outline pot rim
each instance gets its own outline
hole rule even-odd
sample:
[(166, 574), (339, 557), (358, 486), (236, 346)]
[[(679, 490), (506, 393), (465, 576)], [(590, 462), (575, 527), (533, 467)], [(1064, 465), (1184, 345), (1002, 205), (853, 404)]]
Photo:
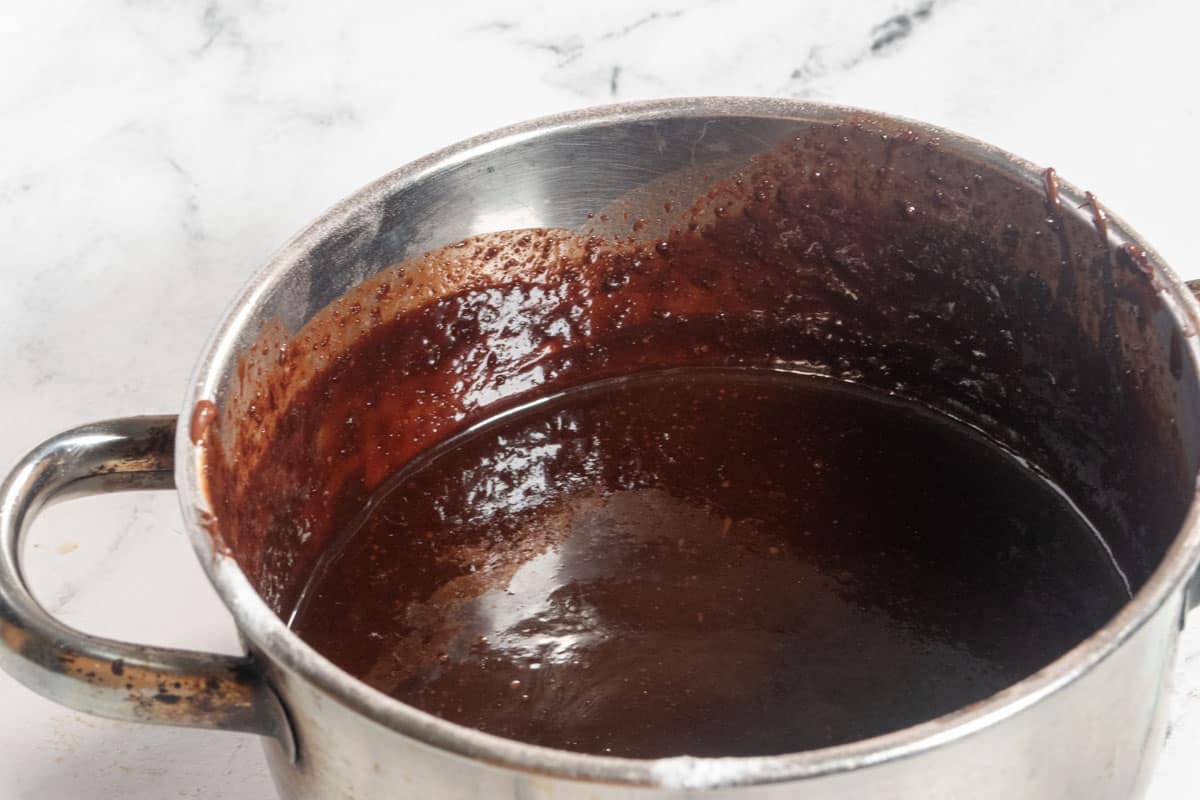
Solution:
[[(216, 550), (205, 523), (212, 511), (202, 479), (203, 448), (195, 446), (185, 430), (176, 436), (176, 479), (182, 511), (192, 545), (206, 573), (245, 639), (275, 662), (355, 712), (427, 746), (513, 770), (610, 784), (701, 789), (771, 783), (831, 774), (909, 757), (951, 742), (1005, 720), (1083, 676), (1120, 646), (1184, 586), (1200, 561), (1200, 504), (1193, 500), (1176, 537), (1150, 578), (1106, 625), (1040, 671), (983, 700), (920, 724), (867, 739), (815, 750), (761, 757), (632, 759), (576, 753), (509, 740), (443, 720), (396, 700), (351, 676), (300, 639), (256, 592), (234, 559)], [(239, 332), (258, 323), (258, 308), (270, 289), (324, 237), (343, 226), (383, 196), (420, 181), (453, 164), (551, 132), (665, 118), (766, 117), (825, 123), (841, 121), (912, 131), (924, 138), (937, 137), (941, 148), (1039, 188), (1045, 175), (1040, 167), (979, 140), (906, 118), (837, 105), (769, 98), (699, 97), (629, 102), (555, 114), (492, 131), (432, 153), (387, 174), (333, 206), (283, 246), (248, 281), (212, 333), (195, 368), (184, 399), (182, 419), (186, 420), (199, 400), (213, 400), (223, 374), (236, 363)], [(1179, 327), (1200, 330), (1200, 308), (1184, 284), (1126, 223), (1109, 212), (1109, 232), (1144, 249), (1154, 269), (1159, 297)], [(1084, 193), (1066, 181), (1058, 181), (1063, 208), (1072, 213), (1087, 203)], [(1200, 336), (1183, 336), (1194, 365), (1200, 365)]]

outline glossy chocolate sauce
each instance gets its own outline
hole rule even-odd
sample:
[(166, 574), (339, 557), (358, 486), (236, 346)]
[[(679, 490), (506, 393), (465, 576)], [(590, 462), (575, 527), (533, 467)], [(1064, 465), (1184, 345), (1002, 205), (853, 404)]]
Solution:
[(419, 457), (390, 479), (324, 555), (292, 621), (299, 634), (346, 670), (405, 702), (463, 725), (539, 745), (627, 757), (764, 755), (828, 746), (891, 731), (977, 701), (1039, 669), (1102, 625), (1129, 596), (1122, 578), (1094, 530), (1058, 490), (1012, 455), (965, 426), (924, 408), (839, 382), (767, 370), (683, 369), (601, 381), (517, 408), (471, 428)]
[[(267, 603), (331, 660), (385, 692), (451, 720), (540, 745), (626, 756), (769, 754), (819, 747), (892, 730), (964, 706), (1042, 668), (1104, 623), (1158, 565), (1194, 495), (1195, 460), (1183, 346), (1155, 291), (1147, 253), (1114, 239), (1102, 210), (1065, 202), (1053, 173), (1029, 183), (943, 151), (938, 142), (870, 122), (814, 128), (746, 164), (698, 197), (663, 203), (668, 219), (630, 193), (649, 221), (607, 207), (590, 232), (544, 229), (483, 234), (416, 257), (396, 252), (412, 209), (396, 201), (312, 248), (312, 280), (279, 301), (216, 402), (196, 407), (189, 434), (202, 447), (212, 535)], [(687, 136), (681, 166), (694, 161), (697, 138)], [(373, 273), (335, 300), (350, 275)]]

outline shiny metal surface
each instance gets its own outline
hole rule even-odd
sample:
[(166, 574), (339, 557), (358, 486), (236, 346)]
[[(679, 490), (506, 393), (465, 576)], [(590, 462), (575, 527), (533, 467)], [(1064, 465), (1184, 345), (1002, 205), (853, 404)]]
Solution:
[[(261, 599), (233, 559), (216, 554), (203, 522), (208, 509), (197, 450), (186, 436), (177, 436), (176, 471), (181, 503), (194, 547), (247, 642), (250, 658), (286, 707), (298, 749), (295, 764), (286, 746), (268, 739), (267, 755), (280, 792), (288, 798), (612, 798), (623, 797), (872, 798), (1128, 798), (1140, 795), (1165, 728), (1166, 684), (1186, 603), (1185, 590), (1200, 557), (1200, 508), (1194, 503), (1167, 557), (1131, 602), (1105, 628), (1037, 674), (986, 701), (920, 725), (876, 738), (822, 750), (761, 758), (635, 760), (590, 756), (525, 745), (459, 727), (410, 708), (350, 677), (295, 636)], [(185, 414), (201, 399), (220, 403), (236, 370), (237, 355), (256, 338), (260, 319), (276, 319), (295, 332), (318, 310), (366, 277), (414, 254), (478, 233), (530, 226), (583, 228), (588, 215), (619, 201), (627, 211), (658, 206), (664, 193), (686, 197), (772, 144), (809, 126), (862, 118), (940, 138), (942, 148), (1030, 185), (1042, 185), (1039, 168), (981, 143), (917, 123), (835, 107), (766, 99), (701, 98), (650, 102), (602, 108), (527, 123), (464, 142), (387, 175), (335, 207), (280, 250), (246, 287), (205, 347), (184, 402)], [(1200, 309), (1182, 284), (1147, 247), (1163, 306), (1179, 330), (1200, 328)], [(15, 555), (9, 555), (22, 522), (5, 501), (5, 567), (16, 577)], [(43, 682), (43, 691), (80, 707), (74, 683)], [(1063, 208), (1083, 207), (1083, 193), (1062, 182)], [(1127, 226), (1111, 216), (1113, 234), (1146, 247)], [(1189, 368), (1200, 361), (1198, 337), (1186, 337)], [(110, 713), (132, 716), (114, 698)], [(28, 669), (9, 655), (5, 669)]]
[(0, 492), (0, 666), (31, 689), (73, 708), (106, 717), (131, 721), (254, 732), (278, 738), (286, 750), (292, 750), (290, 732), (280, 703), (247, 658), (191, 652), (112, 641), (70, 629), (47, 614), (31, 595), (21, 573), (21, 541), (41, 509), (59, 500), (109, 492), (174, 488), (174, 458), (175, 416), (148, 416), (112, 420), (85, 425), (54, 437), (33, 450), (9, 475)]
[[(1197, 568), (1185, 595), (1186, 599), (1187, 608), (1192, 609), (1200, 607), (1200, 568)], [(1200, 301), (1200, 280), (1192, 280), (1185, 283), (1186, 288), (1197, 301)]]

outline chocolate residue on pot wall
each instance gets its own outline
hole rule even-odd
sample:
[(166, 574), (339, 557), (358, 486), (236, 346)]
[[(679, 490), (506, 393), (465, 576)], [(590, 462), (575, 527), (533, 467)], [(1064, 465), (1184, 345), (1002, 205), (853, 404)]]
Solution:
[(1006, 177), (908, 133), (863, 124), (816, 126), (716, 185), (693, 205), (686, 222), (662, 238), (630, 242), (550, 230), (498, 233), (467, 240), (382, 271), (321, 312), (296, 336), (269, 322), (220, 400), (222, 415), (207, 433), (209, 486), (220, 534), (252, 581), (279, 613), (286, 613), (327, 540), (387, 476), (425, 449), (506, 406), (606, 376), (673, 366), (766, 366), (802, 369), (860, 383), (931, 404), (975, 425), (1040, 466), (1101, 530), (1135, 587), (1145, 580), (1173, 536), (1191, 497), (1194, 466), (1177, 427), (1178, 385), (1169, 361), (1169, 321), (1140, 270), (1113, 269), (1087, 215), (1059, 207), (1057, 181), (1048, 170), (1045, 184)]
[(200, 445), (204, 440), (209, 427), (217, 417), (217, 408), (211, 400), (200, 400), (194, 407), (189, 421), (188, 434), (193, 444)]
[(1146, 252), (1140, 247), (1133, 243), (1127, 243), (1122, 246), (1121, 251), (1126, 258), (1128, 264), (1144, 275), (1152, 280), (1154, 275), (1153, 269), (1149, 262)]
[(1107, 213), (1104, 208), (1092, 192), (1088, 191), (1085, 195), (1088, 205), (1092, 212), (1093, 221), (1101, 242), (1107, 246), (1108, 238), (1108, 230)]
[(1057, 214), (1061, 209), (1061, 204), (1059, 188), (1056, 170), (1052, 167), (1049, 167), (1044, 170), (1043, 177), (1045, 188), (1047, 209), (1052, 214)]

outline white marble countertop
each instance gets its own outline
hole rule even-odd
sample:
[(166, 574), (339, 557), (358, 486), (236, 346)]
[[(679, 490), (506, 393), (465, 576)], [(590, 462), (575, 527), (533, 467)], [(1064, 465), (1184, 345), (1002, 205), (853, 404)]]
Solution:
[[(213, 0), (205, 4), (47, 0), (6, 6), (0, 20), (0, 361), (0, 461), (8, 464), (44, 437), (91, 418), (177, 410), (187, 375), (210, 328), (239, 285), (286, 238), (328, 205), (369, 180), (423, 153), (484, 130), (548, 112), (630, 98), (695, 94), (778, 95), (826, 100), (904, 114), (972, 134), (1059, 170), (1131, 221), (1185, 277), (1200, 277), (1192, 188), (1200, 183), (1194, 140), (1200, 106), (1193, 50), (1199, 13), (1179, 0), (859, 0), (733, 0), (572, 4), (533, 0), (427, 4)], [(163, 493), (93, 499), (54, 508), (34, 530), (27, 568), (47, 609), (88, 632), (166, 645), (236, 651), (233, 627), (192, 557), (172, 495)], [(248, 800), (273, 796), (254, 737), (119, 724), (66, 711), (0, 675), (0, 797)], [(1171, 731), (1149, 796), (1154, 800), (1195, 798), (1200, 750), (1200, 624), (1185, 632), (1171, 715)]]

